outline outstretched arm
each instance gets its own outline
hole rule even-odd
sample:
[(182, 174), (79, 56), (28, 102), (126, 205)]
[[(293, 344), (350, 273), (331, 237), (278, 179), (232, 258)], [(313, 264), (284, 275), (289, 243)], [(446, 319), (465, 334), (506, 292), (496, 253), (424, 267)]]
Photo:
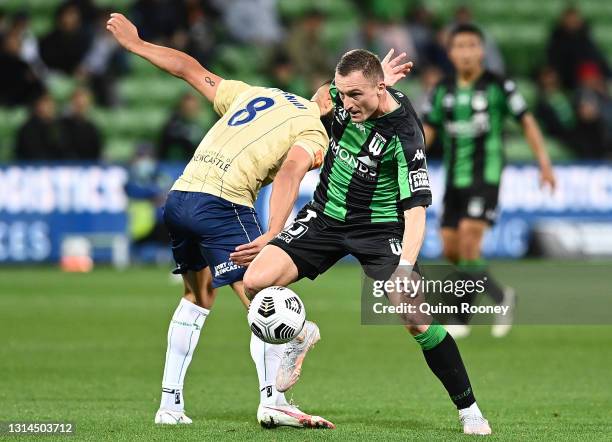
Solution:
[(217, 89), (223, 79), (207, 70), (192, 57), (182, 52), (169, 48), (152, 44), (140, 39), (137, 29), (122, 13), (112, 13), (106, 27), (120, 44), (127, 50), (144, 58), (159, 68), (186, 81), (210, 101), (214, 102)]

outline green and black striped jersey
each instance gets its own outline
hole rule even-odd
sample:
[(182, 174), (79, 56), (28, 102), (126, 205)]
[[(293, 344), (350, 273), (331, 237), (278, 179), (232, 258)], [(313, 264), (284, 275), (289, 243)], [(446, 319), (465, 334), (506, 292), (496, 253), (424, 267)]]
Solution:
[(387, 88), (400, 106), (388, 114), (360, 123), (353, 123), (344, 107), (333, 82), (330, 91), (334, 106), (333, 119), (331, 125), (330, 143), (320, 175), (320, 180), (314, 195), (313, 204), (332, 218), (349, 223), (403, 222), (403, 211), (416, 206), (427, 206), (431, 204), (431, 194), (425, 154), (423, 130), (420, 122), (407, 97), (399, 91)]
[(443, 79), (434, 89), (425, 110), (424, 121), (438, 129), (443, 141), (447, 187), (464, 188), (486, 184), (498, 186), (505, 161), (502, 136), (505, 116), (512, 115), (519, 121), (527, 111), (526, 103), (513, 81), (502, 78), (488, 71), (484, 71), (482, 75), (469, 87), (459, 87), (454, 76)]

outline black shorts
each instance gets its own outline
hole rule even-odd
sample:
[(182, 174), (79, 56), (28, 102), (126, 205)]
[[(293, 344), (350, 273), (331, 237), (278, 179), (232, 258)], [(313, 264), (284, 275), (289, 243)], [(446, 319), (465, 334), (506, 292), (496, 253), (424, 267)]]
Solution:
[(493, 225), (497, 216), (497, 210), (499, 187), (490, 185), (484, 185), (479, 187), (459, 188), (446, 187), (443, 203), (443, 211), (441, 219), (441, 227), (457, 228), (460, 220), (465, 218), (486, 221), (489, 225)]
[(291, 258), (298, 269), (298, 279), (305, 277), (312, 279), (323, 273), (339, 260), (348, 255), (353, 255), (360, 263), (366, 275), (374, 279), (387, 279), (397, 267), (400, 259), (404, 225), (398, 222), (358, 224), (341, 222), (330, 217), (315, 209), (311, 204), (307, 204), (298, 214), (292, 225), (286, 228), (269, 243), (282, 248)]

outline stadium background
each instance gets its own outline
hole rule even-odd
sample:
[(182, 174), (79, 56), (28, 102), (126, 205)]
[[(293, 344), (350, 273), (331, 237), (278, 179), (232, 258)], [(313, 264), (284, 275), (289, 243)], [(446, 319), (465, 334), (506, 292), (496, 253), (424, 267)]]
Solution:
[[(578, 14), (568, 13), (566, 1), (436, 1), (171, 0), (0, 0), (1, 65), (0, 76), (0, 247), (0, 269), (0, 420), (73, 420), (84, 439), (172, 438), (172, 434), (153, 428), (167, 321), (180, 290), (169, 277), (170, 256), (158, 215), (165, 193), (214, 119), (213, 108), (191, 92), (183, 82), (116, 48), (102, 26), (110, 10), (124, 12), (138, 23), (142, 37), (190, 52), (215, 73), (255, 84), (279, 87), (306, 96), (332, 73), (335, 60), (349, 47), (366, 47), (382, 55), (391, 47), (407, 51), (417, 68), (398, 86), (419, 106), (438, 75), (449, 67), (441, 44), (451, 24), (470, 20), (482, 26), (487, 36), (487, 63), (515, 80), (542, 125), (558, 177), (559, 191), (553, 195), (540, 191), (529, 151), (517, 125), (508, 121), (506, 143), (509, 162), (502, 184), (502, 219), (486, 240), (485, 253), (492, 258), (501, 279), (517, 288), (525, 310), (531, 295), (563, 293), (573, 296), (587, 289), (609, 294), (609, 268), (612, 251), (612, 101), (609, 90), (612, 55), (612, 3), (594, 0), (574, 2)], [(344, 424), (332, 438), (344, 439), (453, 438), (454, 415), (401, 332), (387, 327), (359, 327), (359, 270), (347, 262), (316, 281), (297, 284), (312, 317), (321, 324), (324, 339), (309, 362), (307, 376), (296, 389), (296, 399), (307, 408)], [(502, 439), (605, 439), (611, 432), (611, 393), (604, 378), (611, 362), (609, 320), (601, 314), (592, 326), (567, 327), (568, 318), (548, 318), (548, 326), (518, 326), (504, 342), (493, 341), (480, 326), (461, 346), (488, 416)], [(256, 396), (242, 308), (229, 292), (223, 291), (196, 355), (187, 385), (188, 408), (198, 421), (181, 439), (269, 437), (253, 425)], [(439, 151), (435, 146), (429, 158), (434, 194), (423, 257), (440, 258), (437, 222), (442, 186)], [(73, 274), (60, 271), (60, 257), (91, 253), (97, 265), (91, 273)], [(318, 177), (311, 171), (302, 187), (297, 207), (309, 199)], [(267, 220), (266, 189), (257, 204), (261, 220)], [(290, 432), (280, 431), (274, 438), (293, 438)], [(407, 382), (398, 396), (399, 380)], [(394, 374), (398, 366), (408, 374)]]

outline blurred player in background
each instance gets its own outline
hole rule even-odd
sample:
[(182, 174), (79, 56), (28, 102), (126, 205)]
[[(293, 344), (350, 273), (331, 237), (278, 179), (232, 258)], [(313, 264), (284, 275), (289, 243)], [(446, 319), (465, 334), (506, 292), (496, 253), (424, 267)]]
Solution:
[[(421, 247), (425, 231), (426, 207), (432, 203), (426, 160), (424, 134), (419, 120), (408, 98), (401, 92), (387, 87), (380, 62), (374, 54), (364, 50), (352, 50), (343, 55), (337, 66), (330, 92), (334, 105), (329, 148), (327, 152), (313, 200), (300, 211), (293, 224), (274, 238), (252, 262), (243, 278), (249, 298), (264, 288), (276, 285), (286, 286), (304, 277), (314, 279), (349, 254), (355, 256), (368, 276), (379, 281), (410, 277)], [(468, 375), (455, 342), (442, 326), (428, 317), (421, 319), (407, 318), (406, 327), (420, 346), (429, 368), (442, 383), (458, 411), (465, 434), (491, 434), (490, 426), (478, 408)], [(297, 383), (308, 348), (298, 339), (289, 343), (281, 364), (276, 385), (280, 391), (285, 391)]]
[[(444, 162), (446, 169), (446, 186), (441, 223), (441, 232), (445, 257), (458, 267), (461, 275), (480, 280), (486, 277), (486, 291), (496, 304), (505, 304), (511, 307), (507, 316), (497, 316), (492, 330), (493, 336), (500, 337), (506, 336), (511, 327), (515, 295), (510, 287), (503, 288), (487, 271), (481, 256), (481, 247), (484, 234), (496, 219), (500, 181), (505, 160), (502, 136), (505, 117), (510, 114), (521, 124), (526, 138), (540, 166), (542, 183), (554, 190), (555, 178), (539, 127), (513, 81), (502, 78), (483, 68), (483, 33), (475, 26), (468, 23), (455, 27), (449, 38), (449, 57), (455, 68), (456, 74), (441, 80), (432, 92), (430, 102), (426, 104), (424, 119), (425, 138), (428, 146), (432, 144), (436, 135), (441, 134), (444, 147)], [(469, 315), (464, 314), (457, 317), (458, 324), (447, 325), (447, 329), (457, 338), (469, 335)], [(468, 295), (461, 301), (474, 303), (474, 295)]]
[[(210, 130), (201, 142), (183, 173), (175, 183), (166, 201), (164, 218), (171, 237), (173, 253), (177, 264), (175, 273), (182, 274), (184, 282), (184, 295), (173, 316), (168, 333), (168, 342), (160, 408), (154, 422), (162, 424), (187, 424), (192, 422), (184, 413), (183, 387), (185, 375), (205, 321), (213, 305), (218, 287), (230, 284), (247, 308), (249, 304), (241, 280), (246, 269), (240, 265), (241, 260), (231, 261), (229, 254), (241, 244), (241, 259), (251, 259), (283, 228), (297, 198), (300, 183), (307, 171), (320, 165), (329, 140), (320, 117), (330, 112), (332, 105), (326, 86), (322, 87), (310, 101), (277, 89), (250, 86), (240, 81), (225, 80), (202, 67), (196, 60), (182, 52), (148, 43), (140, 39), (134, 25), (121, 14), (112, 14), (106, 26), (122, 46), (162, 69), (186, 81), (211, 102), (221, 118)], [(286, 401), (284, 394), (275, 389), (276, 374), (285, 346), (266, 344), (252, 334), (251, 339), (251, 354), (256, 366), (260, 385), (260, 403), (257, 414), (260, 424), (269, 427), (280, 425), (334, 428), (333, 424), (318, 416), (307, 415)], [(274, 180), (270, 201), (270, 215), (267, 233), (261, 230), (253, 204), (261, 187)], [(392, 80), (402, 78), (409, 71), (411, 64), (399, 64), (402, 55), (391, 60), (392, 51), (385, 60)], [(318, 330), (311, 330), (311, 335), (318, 337)]]

